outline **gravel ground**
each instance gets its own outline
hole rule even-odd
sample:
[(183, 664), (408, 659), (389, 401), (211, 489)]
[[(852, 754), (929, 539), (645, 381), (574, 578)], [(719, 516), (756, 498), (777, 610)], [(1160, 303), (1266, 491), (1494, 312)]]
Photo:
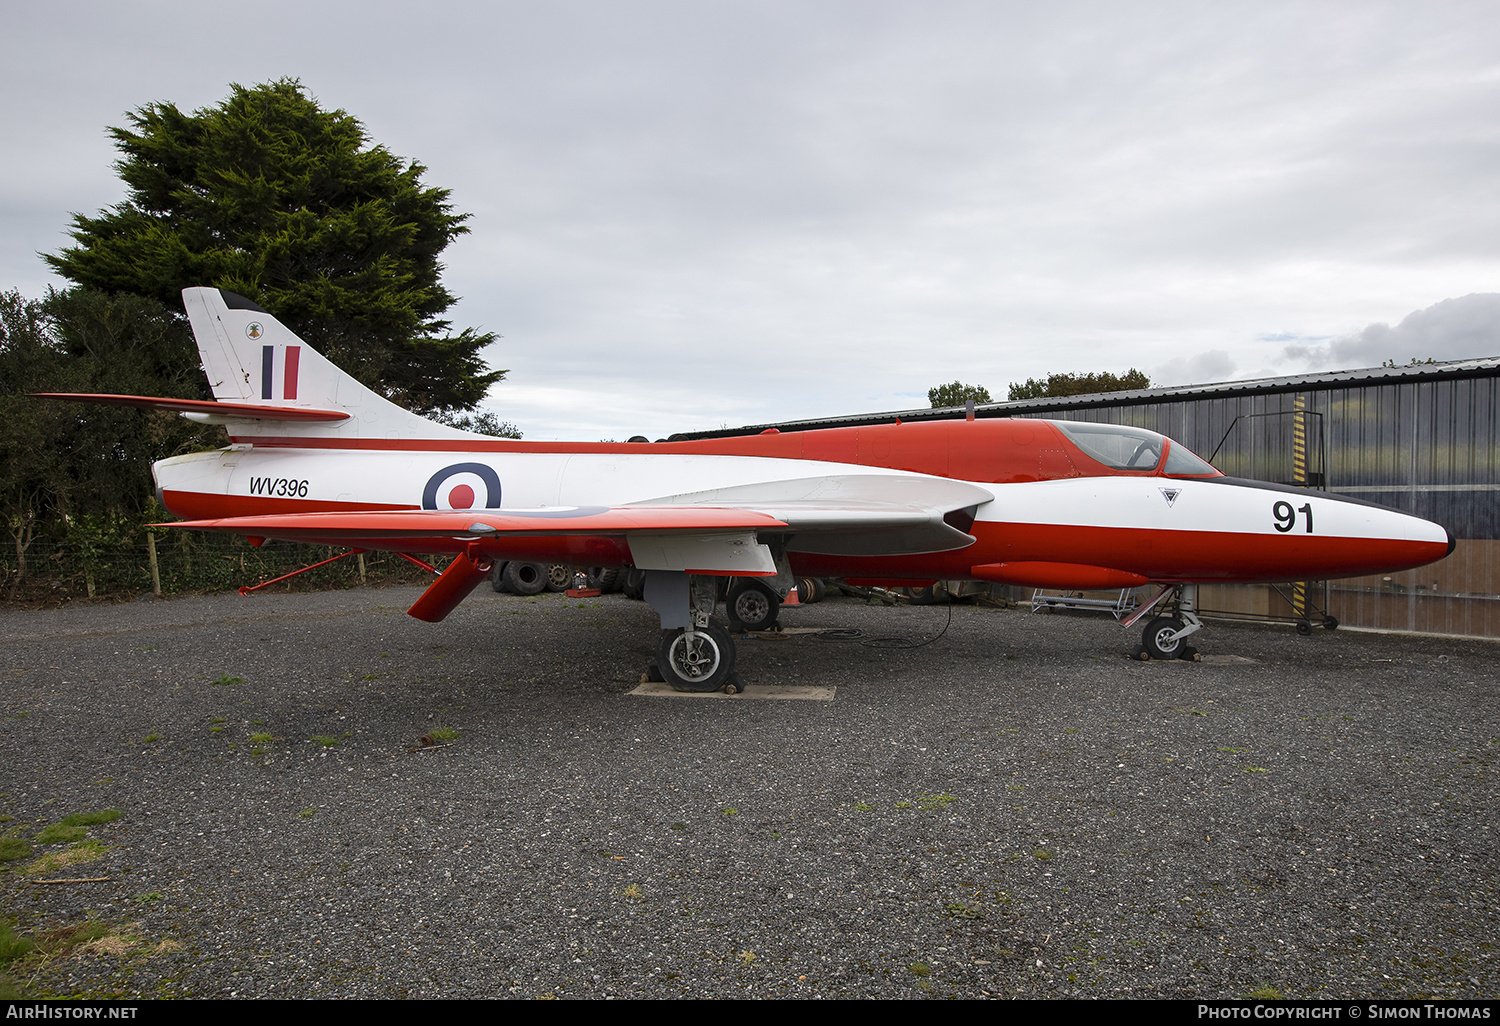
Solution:
[[(40, 879), (108, 877), (106, 882), (41, 885), (25, 860), (2, 864), (0, 902), (27, 931), (92, 916), (123, 927), (121, 945), (55, 962), (30, 981), (36, 992), (206, 997), (745, 996), (757, 997), (954, 996), (1244, 998), (1265, 987), (1291, 998), (1497, 997), (1496, 759), (1500, 752), (1495, 645), (1481, 642), (1212, 623), (1199, 642), (1206, 662), (1140, 663), (1123, 658), (1133, 638), (1107, 619), (954, 606), (949, 632), (928, 646), (908, 649), (802, 635), (739, 643), (748, 696), (687, 699), (631, 695), (656, 639), (653, 614), (640, 602), (475, 595), (439, 626), (403, 616), (414, 588), (240, 598), (229, 595), (1, 615), (0, 809), (24, 835), (72, 813), (118, 808), (122, 818), (91, 831), (108, 849), (94, 862), (41, 873)], [(944, 607), (878, 608), (843, 599), (787, 612), (783, 622), (921, 641), (944, 628)], [(784, 685), (835, 685), (834, 701), (756, 701)], [(452, 743), (422, 750), (418, 738), (445, 726), (459, 731)]]

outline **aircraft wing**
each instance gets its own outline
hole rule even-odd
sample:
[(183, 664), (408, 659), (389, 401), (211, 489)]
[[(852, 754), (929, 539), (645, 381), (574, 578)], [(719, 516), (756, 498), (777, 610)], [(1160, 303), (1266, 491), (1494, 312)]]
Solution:
[(624, 506), (554, 507), (458, 510), (345, 511), (275, 514), (180, 522), (168, 526), (320, 544), (405, 551), (466, 551), (489, 558), (594, 565), (631, 564), (639, 568), (741, 576), (774, 576), (775, 562), (762, 536), (783, 536), (789, 550), (840, 555), (873, 555), (947, 551), (973, 544), (967, 529), (977, 505), (994, 497), (985, 489), (952, 480), (903, 475), (836, 475), (738, 486)]
[(975, 538), (967, 533), (978, 507), (995, 499), (987, 488), (957, 480), (912, 474), (837, 474), (799, 479), (780, 479), (649, 499), (649, 505), (678, 504), (729, 506), (761, 513), (785, 522), (788, 551), (851, 556), (899, 555), (950, 551), (971, 545)]
[(784, 531), (788, 525), (767, 514), (741, 509), (705, 507), (543, 507), (532, 509), (430, 510), (289, 513), (179, 522), (164, 526), (239, 534), (254, 539), (274, 538), (308, 543), (412, 551), (470, 551), (488, 557), (597, 566), (631, 562), (639, 568), (750, 576), (772, 576), (777, 571), (768, 548), (757, 540), (756, 531)]

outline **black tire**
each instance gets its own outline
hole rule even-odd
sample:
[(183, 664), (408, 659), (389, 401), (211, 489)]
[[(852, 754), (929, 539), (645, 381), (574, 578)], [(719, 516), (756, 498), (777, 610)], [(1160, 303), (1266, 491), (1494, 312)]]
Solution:
[(1159, 617), (1152, 620), (1143, 631), (1142, 644), (1144, 649), (1152, 658), (1167, 660), (1178, 658), (1184, 639), (1166, 640), (1168, 636), (1183, 629), (1184, 623), (1172, 617)]
[(596, 588), (605, 594), (611, 593), (620, 590), (622, 571), (616, 568), (590, 567), (586, 573), (587, 587)]
[(493, 590), (498, 593), (505, 593), (508, 589), (504, 580), (504, 573), (508, 563), (504, 561), (496, 561), (493, 565), (490, 582)]
[(798, 598), (800, 603), (807, 604), (819, 602), (825, 597), (825, 588), (820, 578), (799, 578), (798, 583)]
[(645, 572), (634, 568), (630, 568), (625, 571), (622, 586), (622, 592), (627, 599), (640, 600), (644, 599)]
[(551, 564), (546, 566), (546, 577), (545, 590), (552, 592), (562, 592), (574, 587), (574, 570), (571, 566), (560, 564)]
[(910, 604), (917, 605), (927, 605), (936, 603), (938, 599), (935, 585), (931, 585), (921, 588), (905, 588)]
[(1297, 623), (1296, 628), (1297, 634), (1305, 636), (1310, 635), (1312, 631), (1312, 626), (1310, 622), (1304, 620)]
[(780, 599), (769, 587), (753, 579), (736, 579), (729, 589), (726, 598), (726, 609), (731, 628), (735, 630), (764, 631), (774, 628), (779, 613)]
[(548, 582), (547, 567), (542, 564), (513, 561), (507, 564), (502, 576), (507, 589), (516, 594), (526, 596), (533, 596), (541, 593), (547, 588)]
[(1330, 616), (1324, 616), (1322, 623), (1323, 628), (1330, 631), (1338, 629), (1339, 623), (1337, 618)]
[(707, 628), (694, 632), (690, 641), (683, 628), (662, 631), (657, 648), (657, 664), (664, 680), (676, 691), (702, 693), (716, 691), (723, 687), (734, 669), (735, 647), (728, 631), (718, 623), (710, 622)]

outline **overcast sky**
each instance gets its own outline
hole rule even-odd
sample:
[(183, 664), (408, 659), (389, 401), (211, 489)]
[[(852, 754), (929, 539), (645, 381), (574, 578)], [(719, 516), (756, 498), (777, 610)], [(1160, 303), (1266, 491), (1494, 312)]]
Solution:
[(1500, 5), (1489, 3), (1128, 3), (634, 2), (419, 4), (22, 3), (6, 0), (0, 46), (0, 286), (34, 297), (56, 283), (35, 253), (61, 249), (71, 212), (92, 213), (124, 198), (106, 128), (153, 100), (192, 110), (221, 102), (229, 86), (296, 76), (324, 104), (361, 118), (374, 141), (428, 166), (427, 184), (448, 188), (473, 230), (444, 254), (456, 325), (501, 332), (490, 361), (511, 371), (485, 404), (533, 438), (603, 438), (925, 406), (928, 387), (961, 378), (1003, 398), (1008, 383), (1053, 372), (1141, 369), (1162, 385), (1401, 361), (1500, 355)]

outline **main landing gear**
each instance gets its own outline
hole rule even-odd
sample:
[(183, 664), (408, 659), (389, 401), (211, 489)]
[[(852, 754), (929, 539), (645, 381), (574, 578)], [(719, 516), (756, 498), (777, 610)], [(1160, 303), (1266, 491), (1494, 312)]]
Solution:
[(736, 653), (733, 641), (727, 629), (718, 623), (710, 621), (703, 626), (662, 630), (657, 648), (657, 666), (664, 680), (677, 691), (704, 693), (721, 690), (733, 695), (739, 690), (738, 681), (731, 680)]
[(736, 694), (744, 688), (734, 671), (736, 652), (732, 636), (723, 625), (710, 619), (718, 594), (718, 577), (663, 571), (646, 571), (643, 597), (661, 616), (662, 630), (657, 644), (655, 669), (665, 683), (682, 692), (704, 693), (721, 690), (728, 694)]
[(1153, 610), (1157, 613), (1143, 629), (1141, 647), (1136, 651), (1140, 659), (1178, 659), (1197, 660), (1201, 658), (1197, 650), (1186, 643), (1186, 639), (1201, 629), (1203, 625), (1195, 613), (1196, 586), (1191, 584), (1163, 587), (1154, 599), (1138, 608), (1128, 617), (1121, 621), (1122, 626), (1129, 628)]

